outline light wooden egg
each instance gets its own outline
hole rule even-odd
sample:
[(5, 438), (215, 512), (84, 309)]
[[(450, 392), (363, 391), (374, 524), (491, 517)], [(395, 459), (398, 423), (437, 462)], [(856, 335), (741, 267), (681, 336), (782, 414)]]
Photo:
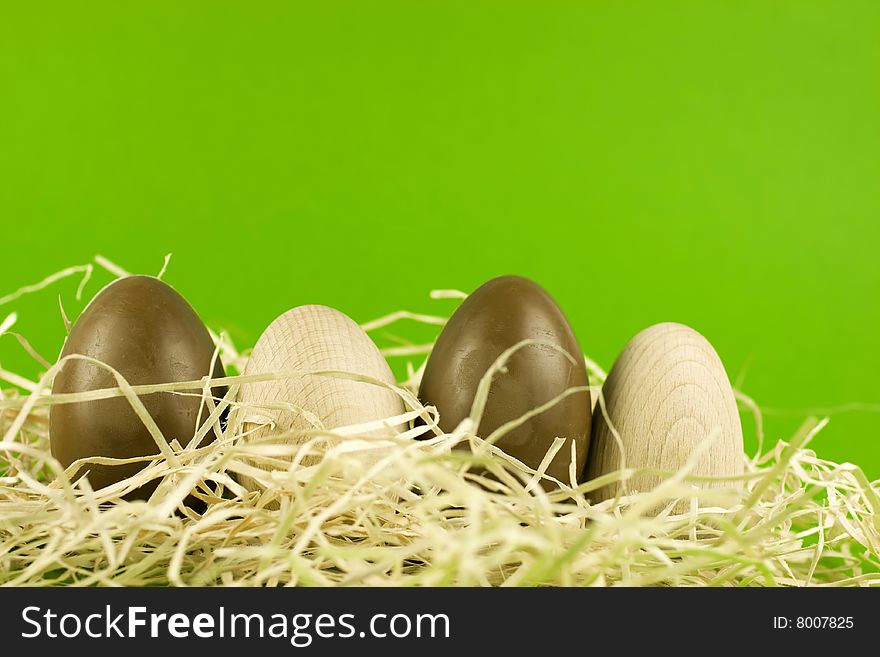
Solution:
[[(717, 432), (715, 439), (701, 455), (692, 475), (733, 476), (741, 474), (743, 469), (743, 441), (741, 423), (731, 385), (722, 363), (712, 346), (701, 334), (686, 326), (674, 323), (661, 323), (648, 328), (633, 337), (616, 361), (602, 389), (608, 419), (617, 431), (623, 446), (626, 467), (678, 471), (706, 438)], [(585, 482), (620, 469), (620, 449), (601, 408), (596, 404), (590, 452), (584, 478)], [(661, 480), (660, 475), (640, 474), (627, 481), (629, 492), (652, 490)], [(614, 496), (622, 487), (617, 483), (589, 494), (594, 504)], [(741, 487), (740, 482), (706, 482), (698, 485), (731, 488)]]
[[(308, 373), (320, 370), (334, 370), (366, 376), (394, 386), (395, 381), (389, 366), (370, 337), (348, 316), (334, 309), (317, 304), (293, 308), (277, 318), (264, 332), (256, 344), (243, 374), (252, 375), (292, 370), (304, 373), (276, 380), (243, 384), (239, 396), (240, 407), (236, 411), (237, 432), (250, 432), (246, 440), (274, 433), (306, 431), (323, 428), (327, 430), (392, 418), (405, 412), (403, 401), (394, 391), (368, 382)], [(384, 426), (366, 434), (392, 436), (399, 427)], [(255, 482), (242, 476), (242, 485), (252, 489)], [(303, 466), (318, 462), (318, 456), (303, 459)], [(301, 444), (307, 437), (292, 437), (289, 441)]]

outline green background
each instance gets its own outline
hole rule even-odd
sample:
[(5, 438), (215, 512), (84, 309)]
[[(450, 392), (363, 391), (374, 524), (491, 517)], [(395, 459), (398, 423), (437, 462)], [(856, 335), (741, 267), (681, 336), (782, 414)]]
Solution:
[[(426, 298), (432, 287), (471, 289), (494, 274), (519, 273), (540, 281), (568, 312), (585, 351), (607, 369), (630, 336), (651, 323), (670, 319), (691, 324), (713, 341), (733, 379), (746, 372), (742, 388), (762, 404), (794, 412), (767, 418), (771, 438), (790, 436), (808, 408), (880, 402), (880, 267), (877, 250), (880, 233), (880, 3), (837, 0), (664, 2), (444, 2), (169, 2), (3, 3), (0, 18), (0, 295), (100, 253), (132, 271), (156, 273), (166, 252), (175, 254), (167, 276), (212, 326), (227, 328), (240, 345), (251, 345), (274, 316), (297, 304), (320, 302), (366, 320), (400, 308), (444, 313), (451, 305)], [(836, 414), (813, 446), (826, 458), (855, 461), (880, 477), (880, 413), (861, 410)], [(63, 336), (56, 295), (74, 315), (73, 279), (15, 305), (21, 330), (48, 357), (57, 355)], [(0, 338), (0, 360), (5, 368), (35, 372), (13, 337)]]

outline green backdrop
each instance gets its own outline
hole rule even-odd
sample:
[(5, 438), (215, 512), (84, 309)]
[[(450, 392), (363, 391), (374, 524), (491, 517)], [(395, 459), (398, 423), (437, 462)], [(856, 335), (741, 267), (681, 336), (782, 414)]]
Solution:
[[(586, 352), (607, 368), (631, 335), (651, 323), (670, 319), (694, 325), (714, 343), (734, 379), (744, 371), (743, 388), (763, 405), (791, 412), (767, 418), (771, 438), (790, 436), (810, 408), (880, 403), (880, 263), (880, 3), (870, 0), (611, 2), (328, 2), (7, 2), (0, 11), (0, 295), (100, 253), (133, 271), (157, 273), (166, 251), (175, 254), (167, 276), (213, 326), (227, 328), (240, 345), (253, 344), (263, 327), (284, 309), (310, 301), (333, 305), (362, 321), (401, 308), (442, 312), (450, 305), (426, 298), (432, 287), (471, 289), (494, 274), (521, 273), (543, 283), (569, 314)], [(837, 413), (814, 445), (824, 457), (861, 463), (872, 477), (880, 476), (880, 415), (876, 407)], [(75, 314), (72, 279), (18, 304), (20, 329), (44, 354), (55, 357), (63, 336), (56, 296)], [(0, 338), (0, 362), (8, 369), (36, 371), (13, 338)]]

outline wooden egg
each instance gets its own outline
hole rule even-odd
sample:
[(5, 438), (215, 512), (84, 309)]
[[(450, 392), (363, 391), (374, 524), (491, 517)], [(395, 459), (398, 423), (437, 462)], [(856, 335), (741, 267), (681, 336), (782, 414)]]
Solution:
[[(274, 321), (260, 337), (245, 368), (244, 375), (254, 375), (290, 370), (300, 371), (304, 374), (269, 381), (243, 384), (239, 397), (242, 406), (237, 412), (238, 431), (251, 432), (245, 440), (273, 434), (324, 429), (328, 430), (390, 418), (405, 413), (403, 401), (394, 391), (368, 382), (307, 373), (322, 370), (335, 370), (367, 376), (392, 385), (396, 383), (389, 366), (371, 339), (352, 319), (335, 309), (318, 305), (306, 305), (289, 310)], [(370, 434), (392, 436), (400, 427), (388, 426)], [(307, 441), (305, 436), (293, 436), (289, 441), (298, 444)], [(253, 489), (256, 483), (248, 478), (241, 478), (245, 487)], [(317, 456), (302, 460), (304, 465), (316, 463)]]
[[(703, 452), (691, 474), (713, 476), (736, 476), (743, 472), (743, 441), (741, 424), (732, 388), (721, 361), (712, 346), (701, 334), (686, 326), (674, 323), (663, 323), (649, 327), (632, 338), (614, 364), (602, 390), (608, 418), (618, 433), (623, 446), (626, 467), (678, 471), (704, 440), (715, 430), (719, 433), (708, 449)], [(591, 449), (584, 477), (586, 481), (620, 469), (620, 449), (598, 402), (595, 407)], [(629, 492), (651, 490), (661, 481), (660, 475), (640, 474), (627, 481)], [(622, 489), (618, 482), (591, 493), (590, 497), (594, 503), (613, 497)], [(710, 482), (715, 487), (738, 488), (740, 482)]]

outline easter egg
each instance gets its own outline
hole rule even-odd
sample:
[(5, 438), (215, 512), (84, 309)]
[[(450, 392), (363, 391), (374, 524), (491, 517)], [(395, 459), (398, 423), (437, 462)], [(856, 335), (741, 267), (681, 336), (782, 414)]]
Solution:
[(440, 428), (449, 433), (470, 415), (480, 381), (501, 354), (523, 340), (539, 340), (542, 344), (529, 344), (514, 353), (504, 369), (494, 374), (485, 407), (475, 434), (485, 439), (499, 428), (550, 401), (569, 389), (583, 387), (504, 434), (494, 443), (498, 448), (532, 468), (539, 467), (557, 436), (566, 441), (550, 462), (546, 473), (565, 483), (570, 483), (571, 442), (576, 446), (575, 477), (580, 475), (588, 451), (591, 419), (591, 401), (583, 354), (571, 326), (560, 308), (544, 289), (530, 280), (515, 276), (503, 276), (488, 281), (467, 298), (448, 321), (438, 338), (426, 364), (419, 391), (420, 401), (438, 408)]
[[(359, 436), (393, 436), (401, 427), (380, 421), (405, 413), (401, 396), (392, 390), (368, 381), (374, 380), (393, 386), (395, 379), (388, 364), (370, 337), (348, 316), (332, 308), (318, 305), (305, 305), (288, 311), (273, 321), (256, 343), (244, 372), (245, 376), (279, 372), (293, 373), (278, 379), (242, 385), (235, 424), (237, 433), (245, 434), (247, 440), (257, 439), (268, 434), (291, 434), (282, 442), (301, 445), (308, 437), (302, 432), (339, 429), (343, 427), (379, 421), (380, 427), (359, 432)], [(334, 371), (369, 378), (365, 380), (316, 373)], [(302, 460), (303, 466), (315, 463), (321, 458), (313, 453)], [(256, 486), (251, 477), (241, 477), (241, 483), (252, 490)], [(364, 461), (376, 457), (375, 453)]]
[[(129, 276), (115, 281), (99, 292), (75, 322), (62, 350), (61, 357), (77, 354), (90, 357), (114, 368), (133, 386), (198, 380), (204, 376), (223, 377), (225, 372), (218, 358), (211, 368), (215, 347), (207, 329), (188, 302), (171, 287), (157, 278), (146, 276)], [(53, 405), (50, 410), (49, 427), (51, 451), (64, 467), (84, 457), (106, 457), (122, 459), (159, 454), (159, 449), (151, 434), (124, 396), (106, 399)], [(203, 422), (210, 414), (197, 390), (189, 394), (165, 392), (142, 395), (140, 399), (167, 441), (187, 445), (196, 434), (199, 414)], [(53, 393), (76, 393), (118, 387), (117, 379), (104, 368), (80, 359), (72, 359), (65, 362), (53, 383)], [(87, 472), (91, 487), (99, 489), (133, 475), (146, 466), (144, 462), (121, 465), (86, 464), (77, 475)], [(147, 498), (159, 482), (155, 481), (138, 489), (131, 497)], [(226, 390), (218, 387), (212, 390), (214, 397), (222, 397)], [(207, 433), (204, 442), (215, 439), (212, 431)]]
[[(722, 362), (709, 342), (695, 330), (677, 323), (662, 323), (647, 328), (631, 339), (615, 362), (602, 388), (607, 421), (597, 403), (591, 443), (591, 451), (584, 478), (588, 480), (621, 469), (621, 453), (612, 426), (620, 438), (626, 468), (648, 468), (674, 472), (682, 468), (701, 443), (714, 435), (715, 439), (701, 455), (692, 474), (711, 476), (737, 476), (743, 471), (743, 441), (741, 424), (733, 392)], [(638, 474), (627, 482), (629, 492), (650, 490), (660, 483), (661, 477), (655, 474)], [(589, 494), (595, 503), (613, 497), (623, 489), (618, 482)], [(737, 487), (734, 482), (712, 482), (702, 486)]]

